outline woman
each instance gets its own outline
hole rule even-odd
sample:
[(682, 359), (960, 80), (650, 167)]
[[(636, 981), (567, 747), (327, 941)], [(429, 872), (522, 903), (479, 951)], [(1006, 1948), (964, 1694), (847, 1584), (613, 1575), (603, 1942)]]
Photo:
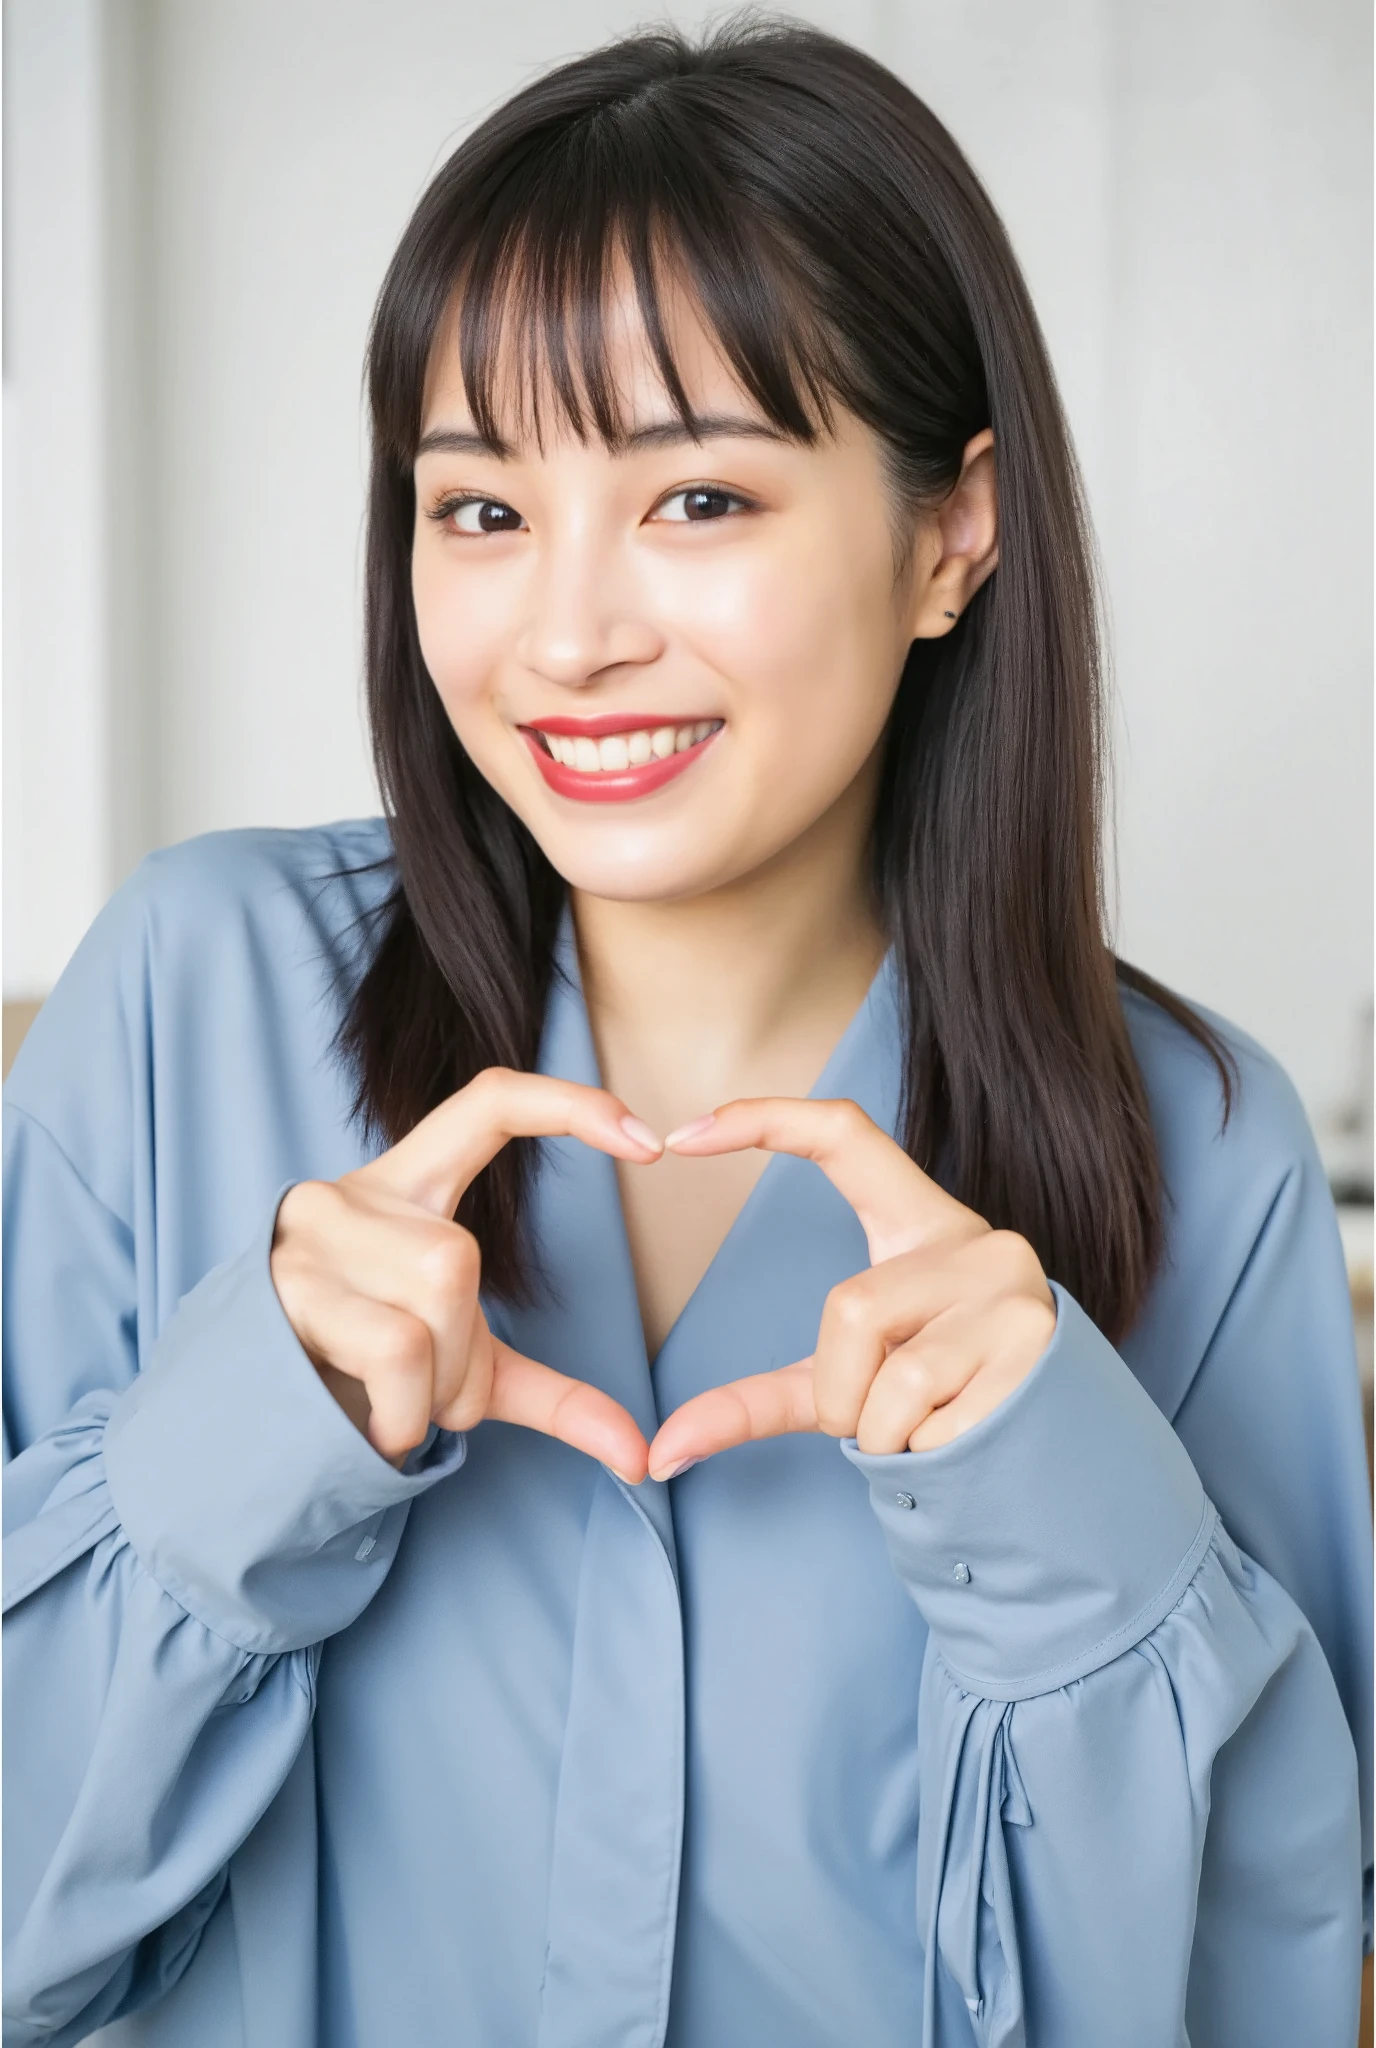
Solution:
[(384, 284), (372, 335), (367, 663), (385, 822), (216, 836), (153, 858), (104, 913), (45, 1009), (12, 1079), (9, 1228), (9, 2041), (269, 2044), (1044, 2044), (1352, 2042), (1362, 1907), (1357, 1756), (1366, 1714), (1366, 1502), (1346, 1294), (1329, 1201), (1295, 1095), (1259, 1048), (1113, 961), (1100, 920), (1093, 590), (1073, 466), (1035, 319), (990, 203), (934, 117), (877, 65), (810, 31), (775, 27), (625, 41), (537, 81), (464, 142), (419, 205)]

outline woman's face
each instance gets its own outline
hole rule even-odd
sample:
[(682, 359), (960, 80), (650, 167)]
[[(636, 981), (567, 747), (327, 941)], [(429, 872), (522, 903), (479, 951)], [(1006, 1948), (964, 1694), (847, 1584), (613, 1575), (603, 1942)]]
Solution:
[(835, 431), (808, 447), (781, 437), (746, 396), (688, 305), (675, 305), (670, 337), (695, 417), (707, 423), (698, 442), (687, 437), (665, 392), (628, 296), (613, 308), (611, 364), (631, 434), (620, 451), (546, 420), (543, 451), (530, 436), (503, 457), (480, 443), (465, 396), (452, 320), (439, 342), (429, 378), (418, 459), (412, 581), (422, 651), (455, 732), (474, 764), (526, 824), (556, 870), (577, 890), (611, 899), (688, 898), (734, 882), (775, 859), (872, 778), (873, 760), (914, 634), (945, 630), (940, 522), (918, 520), (911, 564), (895, 579), (893, 506), (876, 437), (853, 416), (838, 412)]

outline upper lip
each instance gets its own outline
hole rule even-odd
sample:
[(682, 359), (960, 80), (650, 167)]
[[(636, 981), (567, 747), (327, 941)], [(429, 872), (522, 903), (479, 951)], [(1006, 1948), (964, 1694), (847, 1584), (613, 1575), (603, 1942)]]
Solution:
[(718, 715), (699, 712), (691, 716), (608, 712), (584, 718), (561, 715), (518, 721), (525, 729), (573, 738), (583, 737), (595, 739), (622, 733), (694, 725), (708, 719), (719, 723)]

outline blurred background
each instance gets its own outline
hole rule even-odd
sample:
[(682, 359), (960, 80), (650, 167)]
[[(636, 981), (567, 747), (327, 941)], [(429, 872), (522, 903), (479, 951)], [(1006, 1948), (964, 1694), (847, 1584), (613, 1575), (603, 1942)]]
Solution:
[[(440, 0), (4, 0), (4, 991), (11, 1044), (104, 899), (148, 848), (221, 826), (306, 823), (376, 809), (359, 708), (359, 561), (365, 461), (359, 374), (370, 307), (395, 240), (426, 181), (466, 129), (536, 70), (649, 18), (635, 0), (525, 0), (497, 9)], [(1104, 561), (1117, 667), (1118, 950), (1258, 1036), (1292, 1072), (1331, 1163), (1359, 1295), (1371, 1285), (1371, 20), (1360, 0), (814, 0), (794, 11), (859, 43), (902, 74), (952, 128), (1001, 207), (1040, 308), (1085, 470)], [(697, 27), (710, 11), (682, 4), (669, 17)]]

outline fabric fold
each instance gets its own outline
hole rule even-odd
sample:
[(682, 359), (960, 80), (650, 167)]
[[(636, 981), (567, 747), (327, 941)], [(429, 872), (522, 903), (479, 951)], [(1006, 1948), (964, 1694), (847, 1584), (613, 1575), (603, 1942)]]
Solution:
[(102, 1456), (106, 1425), (117, 1396), (110, 1390), (98, 1390), (79, 1401), (60, 1430), (34, 1448), (15, 1478), (28, 1483), (6, 1486), (6, 1502), (18, 1509), (17, 1495), (22, 1491), (41, 1502), (41, 1511), (30, 1521), (16, 1517), (4, 1536), (3, 1607), (9, 1612), (119, 1526), (119, 1517), (109, 1493)]
[[(917, 1916), (925, 1951), (923, 2048), (1021, 2048), (1035, 2040), (1110, 2042), (1160, 2048), (1231, 2038), (1226, 2016), (1250, 2003), (1273, 2021), (1272, 2040), (1309, 2038), (1306, 2016), (1345, 1996), (1356, 2028), (1359, 1835), (1355, 1756), (1345, 1772), (1324, 1774), (1305, 1764), (1284, 1797), (1274, 1783), (1277, 1758), (1301, 1752), (1297, 1731), (1322, 1729), (1339, 1746), (1345, 1724), (1327, 1666), (1285, 1592), (1239, 1552), (1215, 1521), (1211, 1541), (1187, 1589), (1154, 1629), (1085, 1677), (1017, 1700), (982, 1697), (962, 1687), (931, 1638), (919, 1709), (923, 1825), (919, 1840)], [(1354, 1876), (1340, 1913), (1320, 1873), (1343, 1863)], [(1269, 1789), (1266, 1847), (1248, 1824)], [(1121, 1986), (1136, 1986), (1130, 2010), (1122, 2007)]]

